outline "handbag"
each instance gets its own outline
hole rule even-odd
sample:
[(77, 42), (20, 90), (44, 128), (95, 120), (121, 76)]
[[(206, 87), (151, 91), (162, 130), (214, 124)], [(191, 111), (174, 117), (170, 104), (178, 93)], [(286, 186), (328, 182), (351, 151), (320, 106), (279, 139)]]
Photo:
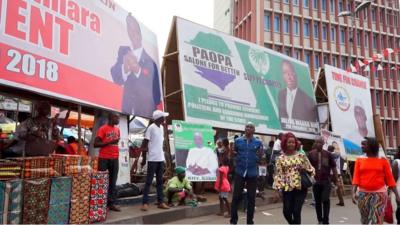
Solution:
[(390, 194), (387, 200), (385, 209), (384, 220), (386, 223), (393, 224), (394, 220), (393, 215), (393, 209), (392, 204), (390, 198)]
[(302, 171), (301, 173), (300, 171), (301, 181), (301, 187), (304, 189), (312, 187), (315, 183), (316, 182), (314, 178), (314, 177), (311, 176), (308, 172), (304, 171)]

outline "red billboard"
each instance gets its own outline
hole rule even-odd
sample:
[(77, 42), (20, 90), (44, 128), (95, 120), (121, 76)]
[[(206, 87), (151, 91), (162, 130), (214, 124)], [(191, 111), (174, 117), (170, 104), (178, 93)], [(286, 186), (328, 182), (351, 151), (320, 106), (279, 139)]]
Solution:
[(20, 88), (79, 103), (145, 117), (151, 117), (152, 111), (163, 106), (159, 70), (157, 42), (156, 36), (132, 15), (110, 0), (0, 0), (0, 84)]

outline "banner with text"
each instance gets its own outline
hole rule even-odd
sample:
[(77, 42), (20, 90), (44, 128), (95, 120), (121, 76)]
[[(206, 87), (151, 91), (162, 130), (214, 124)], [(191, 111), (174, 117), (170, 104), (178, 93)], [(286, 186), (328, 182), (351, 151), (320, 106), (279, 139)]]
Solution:
[(174, 138), (176, 163), (177, 166), (182, 166), (186, 168), (186, 176), (191, 181), (216, 181), (216, 174), (218, 167), (218, 161), (216, 152), (214, 150), (214, 132), (211, 126), (205, 125), (193, 124), (182, 121), (173, 120), (172, 122)]
[(346, 154), (356, 156), (362, 155), (361, 142), (364, 137), (375, 137), (370, 88), (369, 79), (365, 77), (352, 73), (327, 65), (325, 65), (325, 77), (326, 77), (330, 114), (333, 132), (343, 137), (344, 145), (346, 150)]
[(150, 118), (155, 108), (163, 108), (158, 65), (158, 53), (156, 36), (133, 16), (112, 1), (104, 0), (34, 0), (4, 0), (0, 2), (1, 7), (0, 16), (0, 84), (24, 89), (75, 102)]
[(308, 65), (302, 62), (266, 48), (225, 34), (203, 26), (178, 18), (177, 27), (180, 69), (184, 96), (185, 120), (196, 123), (211, 124), (215, 127), (237, 130), (243, 130), (246, 122), (253, 122), (256, 127), (256, 132), (268, 134), (277, 134), (282, 131), (290, 131), (303, 138), (314, 138), (319, 132), (319, 128), (316, 103), (311, 81)]

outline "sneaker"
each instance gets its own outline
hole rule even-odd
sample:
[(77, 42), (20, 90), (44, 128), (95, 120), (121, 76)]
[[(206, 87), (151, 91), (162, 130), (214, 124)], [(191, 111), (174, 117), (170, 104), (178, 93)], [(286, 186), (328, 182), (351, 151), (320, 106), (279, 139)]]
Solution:
[(141, 208), (141, 211), (148, 211), (149, 206), (147, 205), (149, 204), (143, 204)]
[(167, 209), (171, 208), (169, 207), (164, 203), (160, 203), (159, 205), (158, 203), (158, 208), (163, 209)]
[(119, 206), (115, 205), (110, 205), (109, 208), (110, 210), (118, 212), (121, 212), (121, 208)]
[(339, 206), (345, 206), (345, 204), (343, 203), (339, 203), (335, 205)]

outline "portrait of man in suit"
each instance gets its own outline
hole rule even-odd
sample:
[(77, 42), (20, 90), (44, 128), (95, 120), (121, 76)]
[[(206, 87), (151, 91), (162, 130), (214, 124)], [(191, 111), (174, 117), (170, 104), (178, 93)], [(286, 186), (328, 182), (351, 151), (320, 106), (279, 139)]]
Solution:
[(111, 71), (113, 82), (119, 85), (123, 86), (122, 112), (125, 113), (149, 118), (155, 109), (162, 108), (162, 103), (159, 78), (157, 66), (153, 59), (148, 54), (143, 47), (142, 42), (142, 35), (140, 26), (137, 20), (130, 14), (126, 17), (127, 33), (131, 42), (130, 46), (120, 46), (118, 51), (117, 62), (112, 66)]
[(317, 121), (317, 110), (316, 105), (314, 100), (310, 97), (302, 90), (298, 86), (298, 78), (294, 67), (290, 61), (284, 60), (281, 65), (282, 67), (282, 75), (286, 86), (284, 89), (280, 90), (278, 98), (279, 102), (279, 117), (283, 118), (307, 121), (313, 122)]

